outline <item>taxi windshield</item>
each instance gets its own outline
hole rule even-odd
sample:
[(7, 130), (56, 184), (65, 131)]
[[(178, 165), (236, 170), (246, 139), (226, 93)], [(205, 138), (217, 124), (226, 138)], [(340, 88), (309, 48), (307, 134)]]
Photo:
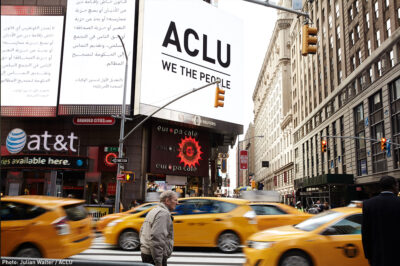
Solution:
[(295, 226), (293, 226), (297, 229), (305, 231), (312, 231), (321, 226), (329, 222), (342, 215), (342, 213), (334, 211), (326, 211), (324, 212), (319, 214), (300, 223)]

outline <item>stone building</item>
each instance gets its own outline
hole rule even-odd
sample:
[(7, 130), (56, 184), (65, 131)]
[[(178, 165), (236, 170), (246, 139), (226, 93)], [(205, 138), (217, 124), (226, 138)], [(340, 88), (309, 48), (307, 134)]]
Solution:
[[(324, 0), (311, 3), (303, 2), (303, 9), (310, 14), (310, 26), (318, 28), (318, 47), (316, 55), (301, 56), (302, 35), (300, 34), (304, 19), (295, 19), (290, 27), (292, 104), (293, 122), (295, 185), (297, 196), (309, 204), (318, 199), (331, 201), (333, 205), (342, 205), (352, 199), (369, 197), (376, 192), (376, 183), (381, 175), (388, 174), (400, 179), (399, 164), (399, 146), (393, 144), (400, 142), (399, 136), (400, 130), (398, 116), (399, 111), (398, 104), (400, 96), (400, 67), (399, 62), (400, 40), (400, 3), (396, 0), (351, 0), (345, 1)], [(388, 151), (382, 151), (380, 141), (383, 137), (389, 139), (393, 143)], [(327, 140), (327, 152), (321, 152), (321, 140)]]
[[(292, 114), (291, 84), (290, 79), (291, 75), (290, 32), (290, 26), (295, 18), (295, 15), (286, 12), (278, 11), (278, 18), (271, 39), (253, 95), (254, 109), (254, 119), (255, 135), (264, 135), (264, 138), (254, 139), (255, 148), (255, 180), (264, 184), (264, 189), (269, 190), (276, 190), (280, 192), (284, 201), (289, 202), (294, 193), (293, 183), (294, 175), (293, 171), (292, 138), (293, 129)], [(279, 5), (290, 7), (290, 1), (280, 1)], [(269, 161), (269, 167), (262, 167), (261, 161)]]

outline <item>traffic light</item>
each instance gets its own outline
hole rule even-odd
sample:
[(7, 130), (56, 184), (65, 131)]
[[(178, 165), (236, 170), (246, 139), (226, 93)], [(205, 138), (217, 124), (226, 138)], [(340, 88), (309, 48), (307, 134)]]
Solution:
[(327, 141), (326, 140), (322, 140), (321, 143), (321, 150), (322, 152), (326, 152), (327, 148)]
[(387, 145), (387, 139), (385, 138), (381, 138), (381, 149), (382, 151), (386, 151)]
[(309, 54), (315, 54), (317, 50), (317, 45), (316, 47), (317, 41), (317, 36), (316, 36), (318, 31), (317, 28), (313, 28), (306, 24), (307, 25), (303, 25), (302, 30), (302, 55), (305, 56)]
[(121, 171), (121, 175), (122, 173), (125, 177), (125, 181), (129, 182), (130, 181), (135, 181), (135, 173), (131, 171)]
[(224, 107), (224, 97), (225, 91), (219, 88), (219, 87), (218, 83), (216, 89), (215, 102), (214, 107), (216, 108), (220, 107)]

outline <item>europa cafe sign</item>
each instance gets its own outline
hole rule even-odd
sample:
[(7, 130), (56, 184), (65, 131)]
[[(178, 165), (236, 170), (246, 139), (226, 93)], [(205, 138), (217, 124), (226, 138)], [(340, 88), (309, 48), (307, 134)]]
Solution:
[[(6, 145), (6, 149), (12, 155), (1, 155), (1, 168), (39, 168), (58, 169), (83, 170), (87, 168), (87, 157), (60, 155), (52, 155), (56, 152), (77, 152), (77, 142), (78, 138), (72, 131), (68, 136), (50, 134), (47, 130), (40, 134), (27, 135), (25, 131), (19, 128), (15, 128), (7, 134)], [(29, 154), (19, 154), (25, 150), (29, 151)]]
[(194, 129), (178, 127), (173, 125), (167, 125), (155, 124), (152, 129), (150, 173), (159, 174), (179, 175), (192, 176), (208, 176), (209, 142), (208, 133)]

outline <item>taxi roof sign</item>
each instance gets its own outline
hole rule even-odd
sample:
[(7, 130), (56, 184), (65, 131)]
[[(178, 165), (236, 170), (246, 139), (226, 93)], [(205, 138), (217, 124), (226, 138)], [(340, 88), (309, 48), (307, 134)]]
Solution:
[(240, 197), (247, 200), (251, 201), (266, 202), (279, 202), (281, 201), (281, 197), (280, 193), (276, 191), (257, 190), (253, 190), (251, 191), (243, 191), (240, 193)]

